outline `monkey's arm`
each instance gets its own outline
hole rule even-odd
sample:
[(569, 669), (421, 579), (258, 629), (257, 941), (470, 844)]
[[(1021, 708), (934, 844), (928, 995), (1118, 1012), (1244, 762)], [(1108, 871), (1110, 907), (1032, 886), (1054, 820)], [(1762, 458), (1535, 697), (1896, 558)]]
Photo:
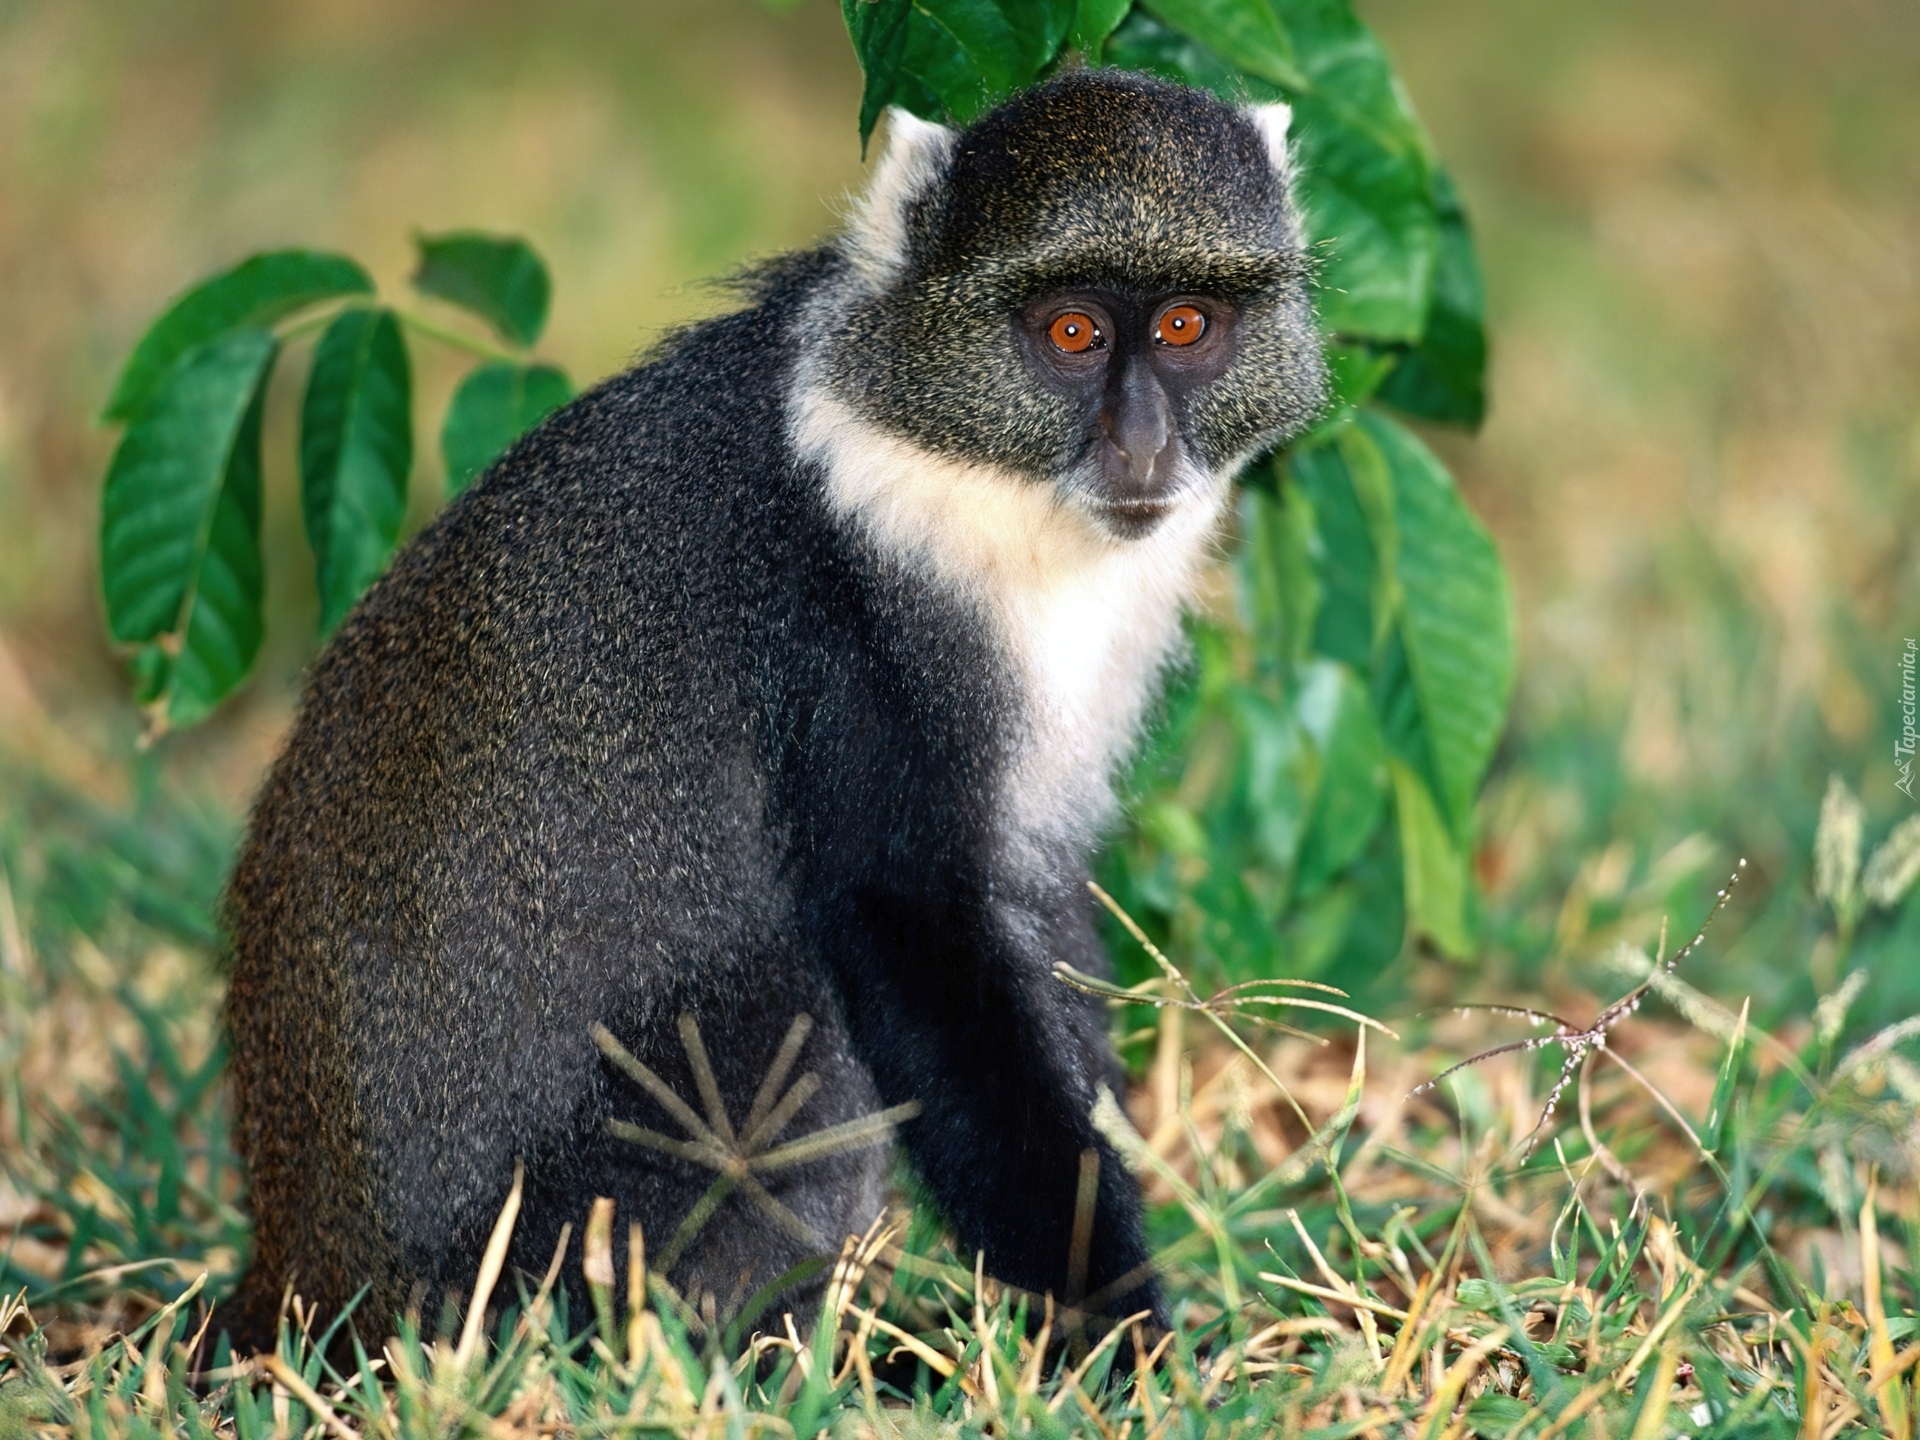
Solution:
[[(1005, 1281), (1115, 1319), (1146, 1309), (1165, 1326), (1165, 1309), (1141, 1232), (1138, 1183), (1091, 1122), (1097, 1087), (1108, 1080), (1107, 1048), (1098, 1011), (1047, 973), (1040, 956), (1002, 935), (990, 916), (930, 916), (921, 901), (872, 893), (850, 898), (840, 935), (850, 1026), (886, 1104), (917, 1100), (924, 1109), (902, 1132), (916, 1170), (968, 1250), (985, 1251), (986, 1270)], [(1084, 1154), (1098, 1158), (1097, 1194), (1088, 1228), (1075, 1235)]]

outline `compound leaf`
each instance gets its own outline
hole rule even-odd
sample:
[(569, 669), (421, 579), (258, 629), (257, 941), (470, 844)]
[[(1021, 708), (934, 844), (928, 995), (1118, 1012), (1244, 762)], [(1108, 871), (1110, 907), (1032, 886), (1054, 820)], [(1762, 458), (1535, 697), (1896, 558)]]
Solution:
[(420, 260), (412, 282), (419, 291), (459, 306), (487, 321), (504, 339), (523, 348), (532, 346), (545, 326), (552, 289), (547, 268), (536, 252), (523, 239), (472, 232), (458, 232), (437, 236), (415, 235)]
[(317, 346), (302, 409), (300, 455), (302, 509), (308, 539), (315, 556), (321, 632), (329, 634), (382, 569), (395, 548), (404, 516), (412, 452), (410, 369), (400, 328), (393, 311), (351, 310), (333, 320)]
[(518, 365), (498, 361), (478, 367), (461, 382), (449, 405), (440, 435), (450, 497), (461, 492), (524, 433), (573, 396), (568, 377), (557, 368), (542, 364)]
[(171, 367), (189, 351), (225, 333), (245, 327), (265, 328), (295, 311), (329, 299), (374, 293), (374, 284), (363, 268), (347, 257), (304, 250), (286, 250), (255, 255), (199, 285), (177, 299), (139, 341), (121, 373), (103, 414), (106, 420), (127, 421), (155, 391)]
[(110, 463), (103, 496), (102, 575), (110, 633), (119, 642), (141, 645), (133, 660), (138, 691), (159, 725), (183, 725), (201, 718), (246, 677), (261, 643), (260, 422), (263, 396), (278, 343), (265, 329), (249, 328), (230, 331), (184, 354), (136, 414)]

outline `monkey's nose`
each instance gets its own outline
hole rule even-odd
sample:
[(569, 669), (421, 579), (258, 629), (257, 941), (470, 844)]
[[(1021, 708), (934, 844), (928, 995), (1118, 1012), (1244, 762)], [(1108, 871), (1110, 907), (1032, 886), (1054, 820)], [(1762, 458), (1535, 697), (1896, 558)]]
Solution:
[(1166, 397), (1158, 383), (1149, 376), (1142, 376), (1136, 371), (1127, 376), (1113, 404), (1102, 414), (1102, 427), (1118, 465), (1110, 467), (1110, 479), (1137, 493), (1152, 489), (1157, 465), (1172, 439), (1172, 418)]

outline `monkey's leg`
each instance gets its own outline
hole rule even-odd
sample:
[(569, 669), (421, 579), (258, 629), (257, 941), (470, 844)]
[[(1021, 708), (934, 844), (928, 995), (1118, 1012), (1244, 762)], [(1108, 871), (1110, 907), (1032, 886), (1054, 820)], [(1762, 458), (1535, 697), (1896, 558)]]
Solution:
[[(869, 896), (859, 903), (859, 921), (843, 930), (849, 1019), (854, 1039), (888, 1106), (916, 1099), (924, 1109), (901, 1129), (914, 1165), (966, 1248), (984, 1251), (987, 1270), (1002, 1280), (1101, 1316), (1119, 1318), (1144, 1310), (1164, 1326), (1165, 1308), (1142, 1235), (1138, 1183), (1091, 1121), (1098, 1085), (1106, 1081), (1106, 1044), (1099, 1012), (1043, 970), (1041, 957), (1017, 951), (989, 925), (928, 925), (920, 908), (896, 898)], [(1081, 1214), (1083, 1164), (1098, 1166), (1091, 1214)]]

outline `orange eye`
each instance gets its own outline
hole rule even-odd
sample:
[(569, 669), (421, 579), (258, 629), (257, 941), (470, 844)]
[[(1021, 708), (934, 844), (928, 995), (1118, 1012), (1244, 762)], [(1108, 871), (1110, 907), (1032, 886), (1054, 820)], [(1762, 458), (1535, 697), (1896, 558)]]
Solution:
[(1064, 352), (1072, 354), (1082, 353), (1099, 343), (1102, 338), (1097, 325), (1092, 317), (1082, 312), (1066, 312), (1054, 319), (1047, 330), (1053, 344)]
[(1206, 317), (1197, 308), (1190, 305), (1175, 305), (1162, 313), (1154, 337), (1162, 343), (1178, 347), (1188, 346), (1199, 340), (1205, 332), (1207, 325)]

